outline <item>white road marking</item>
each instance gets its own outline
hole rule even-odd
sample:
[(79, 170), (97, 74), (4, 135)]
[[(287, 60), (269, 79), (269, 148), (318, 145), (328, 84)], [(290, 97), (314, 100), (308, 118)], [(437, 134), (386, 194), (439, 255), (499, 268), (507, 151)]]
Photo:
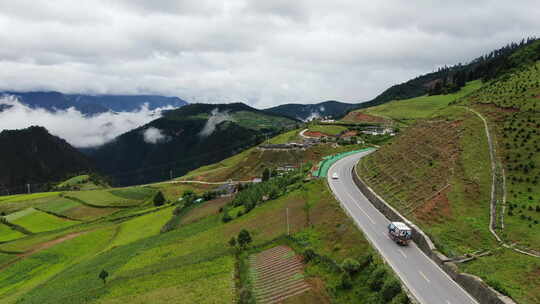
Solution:
[(418, 271), (421, 276), (429, 283), (430, 281), (427, 277), (422, 271)]
[(398, 250), (401, 254), (403, 257), (407, 258), (407, 256), (401, 248), (398, 248)]
[(375, 225), (376, 223), (362, 208), (358, 203), (352, 196), (348, 191), (345, 191), (345, 192), (357, 206), (364, 215), (368, 218), (371, 223)]
[[(340, 202), (342, 206), (346, 209), (351, 217), (355, 220), (358, 227), (364, 231), (368, 240), (379, 252), (397, 274), (399, 278), (403, 281), (409, 290), (420, 303), (427, 303), (407, 278), (408, 276), (403, 273), (385, 253), (380, 244), (376, 240), (373, 235), (370, 234), (365, 230), (367, 222), (361, 221), (353, 214), (350, 206), (342, 199), (342, 192), (347, 192), (347, 195), (352, 196), (346, 191), (337, 191), (334, 183), (329, 183), (333, 193)], [(474, 303), (478, 304), (479, 303), (466, 292), (454, 281), (442, 269), (413, 243), (412, 244), (414, 254), (417, 251), (427, 259), (432, 264), (457, 287), (464, 292), (471, 301), (470, 303)], [(355, 162), (366, 154), (362, 153), (354, 156), (356, 156), (353, 162)], [(353, 199), (353, 201), (369, 219), (365, 211), (359, 207), (359, 203)], [(333, 166), (343, 161), (341, 160), (332, 165)], [(452, 304), (450, 301), (446, 300), (446, 304)], [(420, 274), (429, 282), (423, 273)], [(346, 188), (350, 185), (342, 184)], [(384, 235), (389, 238), (387, 234)]]

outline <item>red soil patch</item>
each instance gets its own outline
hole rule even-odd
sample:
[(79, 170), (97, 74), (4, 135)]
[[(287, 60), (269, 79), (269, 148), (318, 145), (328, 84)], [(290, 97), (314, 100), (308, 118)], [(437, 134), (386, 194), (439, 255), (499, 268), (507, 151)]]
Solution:
[(415, 216), (419, 219), (426, 223), (437, 223), (444, 222), (444, 219), (450, 217), (452, 213), (451, 207), (448, 198), (448, 194), (451, 188), (449, 187), (434, 196), (415, 211)]
[(17, 258), (10, 262), (0, 267), (0, 271), (19, 261), (25, 258), (41, 251), (49, 248), (55, 245), (74, 238), (86, 232), (75, 232), (73, 233), (67, 234), (59, 238), (38, 244), (27, 251), (19, 254), (17, 254)]
[(387, 120), (383, 118), (367, 114), (360, 112), (352, 112), (348, 114), (347, 115), (343, 120), (348, 121), (361, 122), (378, 123), (382, 123), (387, 122)]
[(18, 256), (22, 257), (26, 257), (38, 252), (49, 248), (55, 245), (74, 238), (84, 233), (85, 232), (75, 232), (63, 236), (59, 238), (45, 242), (39, 244), (33, 247), (29, 250), (25, 252), (18, 255)]

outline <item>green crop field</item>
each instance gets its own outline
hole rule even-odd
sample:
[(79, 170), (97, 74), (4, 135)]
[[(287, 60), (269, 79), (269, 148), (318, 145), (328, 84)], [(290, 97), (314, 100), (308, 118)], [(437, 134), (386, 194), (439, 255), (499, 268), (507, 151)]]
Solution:
[[(228, 223), (223, 222), (218, 209), (229, 199), (220, 199), (200, 205), (184, 215), (186, 219), (177, 229), (161, 234), (160, 229), (172, 215), (172, 207), (164, 208), (152, 213), (142, 214), (153, 209), (131, 208), (119, 211), (119, 215), (136, 216), (130, 220), (118, 222), (96, 222), (88, 226), (80, 225), (64, 231), (54, 231), (41, 233), (0, 245), (0, 250), (13, 251), (37, 251), (2, 270), (0, 274), (0, 303), (142, 303), (146, 302), (157, 303), (209, 303), (232, 302), (236, 296), (233, 288), (236, 258), (227, 242), (242, 229), (248, 229), (252, 234), (256, 244), (262, 244), (282, 235), (287, 231), (286, 225), (285, 210), (289, 208), (290, 232), (303, 237), (309, 234), (314, 247), (340, 260), (355, 253), (365, 253), (369, 246), (367, 242), (341, 210), (322, 181), (306, 184), (307, 190), (296, 190), (276, 200), (266, 202), (245, 215), (240, 216)], [(306, 220), (304, 207), (307, 200), (313, 205), (311, 221), (317, 232), (305, 232)], [(14, 213), (9, 216), (14, 222), (41, 212), (30, 209)], [(105, 285), (97, 276), (104, 268), (110, 274)], [(0, 255), (0, 266), (13, 259), (13, 255)], [(57, 211), (71, 210), (59, 203), (49, 207)], [(325, 278), (330, 284), (337, 280), (338, 274)], [(338, 230), (341, 238), (334, 237)], [(354, 297), (356, 293), (350, 291), (350, 297)], [(315, 292), (325, 294), (324, 289)], [(163, 187), (178, 187), (169, 184)]]
[(147, 237), (159, 234), (161, 228), (172, 216), (172, 208), (165, 208), (158, 211), (144, 215), (122, 223), (117, 227), (118, 231), (114, 240), (111, 244), (111, 247), (121, 246)]
[(269, 139), (268, 143), (275, 144), (282, 144), (292, 142), (298, 142), (300, 139), (299, 132), (301, 131), (300, 129), (296, 129), (281, 134)]
[(0, 202), (0, 212), (4, 212), (5, 214), (9, 214), (15, 212), (32, 207), (37, 208), (46, 208), (50, 205), (57, 206), (67, 203), (67, 199), (60, 197), (60, 193), (54, 192), (50, 195), (46, 195), (40, 194), (39, 196), (29, 195), (17, 198), (16, 202), (10, 201)]
[(28, 208), (23, 210), (13, 213), (5, 217), (9, 222), (23, 227), (28, 230), (35, 233), (40, 232), (54, 230), (63, 228), (78, 224), (78, 222), (64, 219), (39, 211), (33, 208)]
[(58, 214), (64, 214), (70, 210), (71, 209), (80, 206), (81, 204), (66, 198), (62, 197), (58, 197), (52, 199), (45, 203), (40, 204), (37, 206), (41, 210), (42, 210)]
[[(80, 235), (68, 241), (56, 245), (19, 261), (4, 269), (0, 273), (0, 296), (2, 303), (9, 303), (14, 301), (18, 298), (25, 303), (64, 303), (64, 302), (46, 298), (36, 299), (33, 295), (33, 291), (42, 289), (37, 287), (60, 273), (69, 272), (70, 266), (74, 265), (88, 257), (94, 255), (109, 242), (114, 233), (114, 229), (102, 229), (95, 231)], [(52, 294), (58, 294), (59, 291), (69, 293), (77, 291), (75, 290), (67, 290), (61, 288)]]
[(4, 224), (0, 223), (0, 242), (10, 241), (16, 239), (20, 238), (25, 236), (25, 234), (13, 229), (10, 227)]
[(34, 200), (53, 196), (56, 196), (60, 194), (60, 192), (44, 192), (42, 193), (24, 194), (5, 196), (0, 196), (0, 204), (3, 203), (8, 203), (21, 202)]
[(132, 187), (128, 188), (122, 188), (111, 190), (110, 193), (116, 196), (127, 199), (132, 200), (145, 200), (153, 196), (156, 192), (156, 190), (148, 187)]
[(316, 125), (309, 126), (309, 131), (314, 132), (320, 132), (329, 135), (337, 135), (342, 132), (348, 129), (346, 128), (348, 127), (333, 125), (323, 125), (318, 124)]
[[(116, 207), (117, 206), (134, 206), (142, 203), (142, 199), (139, 198), (143, 196), (144, 191), (149, 195), (145, 198), (150, 198), (151, 191), (146, 192), (146, 190), (140, 190), (136, 188), (132, 189), (110, 190), (100, 190), (82, 191), (68, 192), (67, 196), (76, 198), (91, 205)], [(127, 197), (137, 197), (137, 199), (129, 198)], [(116, 196), (113, 192), (120, 194)]]

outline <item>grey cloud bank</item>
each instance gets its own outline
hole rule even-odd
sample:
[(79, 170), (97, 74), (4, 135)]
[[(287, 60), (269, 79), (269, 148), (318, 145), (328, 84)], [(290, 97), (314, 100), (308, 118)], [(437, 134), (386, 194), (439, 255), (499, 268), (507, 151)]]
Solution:
[(184, 1), (110, 1), (100, 0), (85, 2), (64, 0), (54, 1), (17, 0), (0, 2), (0, 70), (0, 90), (56, 90), (68, 93), (115, 94), (153, 94), (174, 95), (194, 102), (220, 102), (243, 101), (257, 107), (265, 107), (292, 102), (312, 103), (330, 99), (357, 102), (369, 100), (388, 87), (446, 64), (464, 62), (509, 42), (540, 33), (540, 5), (535, 1), (370, 1), (277, 0), (273, 1), (212, 0)]
[[(147, 123), (160, 117), (163, 109), (149, 110), (147, 106), (140, 107), (139, 111), (114, 113), (109, 112), (89, 117), (85, 116), (80, 112), (72, 108), (62, 111), (58, 111), (53, 113), (43, 109), (34, 109), (20, 103), (14, 98), (9, 96), (0, 99), (0, 105), (7, 105), (9, 108), (0, 111), (0, 130), (9, 129), (19, 129), (26, 128), (33, 125), (38, 125), (47, 128), (51, 134), (61, 137), (76, 147), (90, 147), (99, 146), (112, 140), (117, 136)], [(153, 143), (157, 143), (165, 139), (159, 130), (155, 131), (149, 129), (150, 133), (144, 135), (145, 141)]]

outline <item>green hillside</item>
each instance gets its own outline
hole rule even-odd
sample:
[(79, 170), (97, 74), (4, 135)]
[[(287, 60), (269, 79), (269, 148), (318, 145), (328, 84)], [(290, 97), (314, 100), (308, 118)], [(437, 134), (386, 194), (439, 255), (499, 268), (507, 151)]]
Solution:
[[(539, 62), (519, 64), (496, 78), (482, 83), (475, 80), (454, 94), (421, 97), (391, 102), (383, 105), (363, 110), (367, 114), (379, 116), (399, 122), (406, 127), (397, 138), (361, 161), (358, 165), (359, 174), (375, 191), (429, 234), (438, 249), (452, 259), (485, 251), (491, 254), (458, 265), (461, 270), (477, 275), (503, 293), (509, 295), (519, 303), (537, 303), (540, 299), (540, 278), (536, 275), (540, 265), (540, 258), (520, 253), (516, 249), (535, 254), (540, 253), (540, 216), (537, 207), (540, 196), (537, 184), (540, 178), (537, 164), (540, 160), (538, 125), (540, 85)], [(505, 245), (500, 244), (489, 229), (491, 220), (490, 213), (492, 173), (496, 175), (495, 196), (497, 200), (494, 229)], [(495, 147), (496, 171), (491, 171), (490, 151), (483, 121), (474, 111), (487, 120)], [(535, 48), (534, 43), (526, 48)]]
[(0, 172), (0, 194), (24, 193), (28, 191), (27, 184), (31, 185), (33, 191), (50, 191), (50, 183), (56, 183), (70, 175), (93, 170), (93, 165), (91, 160), (64, 140), (49, 133), (44, 127), (33, 126), (28, 128), (19, 130), (4, 130), (0, 132)]
[[(89, 153), (103, 173), (110, 176), (119, 185), (141, 184), (159, 181), (170, 178), (171, 173), (175, 176), (181, 176), (193, 169), (220, 161), (238, 153), (261, 142), (266, 138), (295, 127), (298, 121), (279, 115), (261, 111), (240, 103), (232, 104), (191, 104), (178, 109), (166, 112), (162, 118), (157, 119), (146, 125), (121, 135), (114, 141), (101, 147), (97, 150)], [(150, 129), (150, 137), (146, 134)]]
[(502, 237), (509, 242), (516, 243), (520, 246), (540, 252), (540, 223), (540, 188), (538, 184), (540, 180), (540, 97), (540, 62), (536, 62), (520, 70), (492, 82), (467, 98), (462, 99), (458, 104), (471, 107), (478, 111), (487, 120), (496, 144), (496, 160), (501, 169), (500, 174), (504, 176), (505, 183), (501, 187), (506, 197), (501, 197), (503, 207), (506, 211), (499, 210), (499, 218), (498, 228)]
[(382, 105), (362, 110), (363, 113), (394, 120), (403, 123), (408, 123), (417, 119), (422, 119), (431, 117), (437, 114), (437, 112), (446, 108), (448, 104), (479, 89), (482, 85), (481, 80), (478, 80), (467, 83), (467, 85), (457, 92), (449, 94), (443, 95), (424, 96), (407, 99), (388, 102)]
[[(200, 195), (212, 189), (209, 185), (164, 183), (147, 186), (20, 196), (4, 199), (0, 196), (0, 207), (9, 204), (7, 219), (22, 218), (23, 213), (54, 215), (37, 211), (37, 208), (64, 215), (78, 204), (88, 208), (116, 211), (77, 224), (31, 235), (0, 244), (0, 302), (5, 303), (171, 303), (222, 303), (252, 296), (254, 291), (243, 267), (247, 256), (277, 245), (289, 246), (300, 256), (309, 248), (319, 257), (306, 264), (305, 275), (312, 288), (309, 292), (289, 299), (287, 303), (347, 303), (368, 299), (373, 302), (381, 302), (383, 295), (379, 290), (367, 288), (367, 282), (373, 282), (372, 273), (377, 273), (378, 283), (398, 284), (397, 292), (389, 295), (407, 304), (407, 299), (391, 272), (339, 206), (322, 180), (304, 181), (309, 167), (289, 173), (288, 185), (269, 200), (258, 200), (249, 212), (234, 215), (234, 220), (223, 221), (224, 213), (228, 213), (232, 198), (219, 198), (194, 205), (177, 199), (188, 189)], [(242, 229), (248, 229), (254, 242), (239, 254), (228, 243), (232, 236), (237, 236)], [(343, 271), (338, 267), (346, 258), (354, 258), (361, 262), (362, 268), (343, 283)], [(148, 196), (161, 190), (169, 202), (159, 208), (147, 203)], [(230, 158), (225, 161), (234, 172), (243, 167), (242, 163)], [(316, 152), (323, 155), (339, 150), (323, 144)], [(0, 230), (6, 241), (14, 236), (12, 231)], [(280, 177), (274, 177), (269, 182), (259, 184), (263, 190)], [(103, 269), (108, 273), (105, 284), (98, 276)], [(252, 152), (252, 148), (234, 157), (243, 159)], [(11, 204), (19, 204), (25, 208), (16, 211)], [(27, 252), (21, 258), (9, 252)], [(288, 221), (291, 237), (286, 237)], [(110, 206), (129, 206), (122, 209), (115, 209)], [(298, 157), (310, 157), (312, 151)], [(171, 229), (170, 221), (179, 223)], [(56, 216), (57, 221), (65, 219)]]

